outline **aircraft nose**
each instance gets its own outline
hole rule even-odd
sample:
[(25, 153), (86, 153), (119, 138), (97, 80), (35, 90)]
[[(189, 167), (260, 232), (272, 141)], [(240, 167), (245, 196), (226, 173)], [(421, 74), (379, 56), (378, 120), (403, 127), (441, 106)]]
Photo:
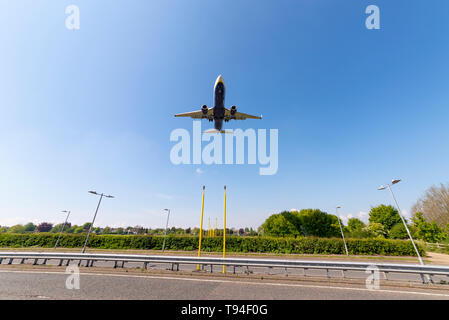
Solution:
[(224, 81), (222, 75), (219, 75), (216, 80), (215, 84), (214, 85), (214, 93), (216, 89), (218, 84), (221, 83), (222, 83), (223, 88), (224, 86)]

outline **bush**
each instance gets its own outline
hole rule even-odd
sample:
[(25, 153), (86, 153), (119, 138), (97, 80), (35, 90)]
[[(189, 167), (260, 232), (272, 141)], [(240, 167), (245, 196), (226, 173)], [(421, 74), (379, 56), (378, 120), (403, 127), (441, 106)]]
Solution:
[(405, 228), (403, 223), (398, 223), (394, 225), (390, 231), (389, 230), (388, 237), (391, 239), (406, 239), (408, 238), (408, 234)]
[[(289, 238), (267, 237), (245, 237), (227, 236), (226, 241), (226, 252), (235, 252), (283, 253), (306, 254), (345, 254), (344, 245), (342, 239), (334, 238), (321, 238), (311, 237)], [(136, 235), (91, 235), (88, 242), (88, 247), (103, 249), (145, 249), (162, 250), (164, 236)], [(381, 255), (414, 256), (415, 252), (410, 241), (385, 239), (347, 239), (348, 250), (350, 254), (359, 255)], [(30, 234), (6, 234), (0, 234), (0, 247), (40, 247), (49, 248), (53, 247), (59, 234), (48, 233)], [(169, 235), (166, 241), (166, 250), (198, 250), (198, 237)], [(85, 240), (85, 234), (62, 234), (59, 244), (61, 247), (72, 248), (81, 248)], [(223, 245), (221, 236), (202, 239), (202, 250), (206, 252), (222, 252)], [(418, 245), (421, 255), (425, 254), (424, 249)]]

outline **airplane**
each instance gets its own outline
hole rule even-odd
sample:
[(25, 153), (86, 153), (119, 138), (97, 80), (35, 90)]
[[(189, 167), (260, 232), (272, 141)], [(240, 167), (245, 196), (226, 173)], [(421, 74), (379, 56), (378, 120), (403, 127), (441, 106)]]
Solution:
[(243, 113), (237, 112), (237, 108), (234, 104), (230, 109), (224, 108), (225, 90), (225, 86), (224, 81), (222, 75), (219, 75), (215, 81), (214, 90), (214, 98), (215, 106), (209, 109), (207, 105), (203, 105), (199, 111), (188, 112), (186, 113), (176, 114), (175, 117), (190, 117), (194, 119), (208, 119), (210, 122), (214, 120), (214, 126), (215, 130), (210, 130), (204, 132), (206, 133), (228, 133), (222, 130), (223, 121), (227, 122), (232, 119), (236, 120), (255, 119), (262, 119), (262, 116), (255, 116)]

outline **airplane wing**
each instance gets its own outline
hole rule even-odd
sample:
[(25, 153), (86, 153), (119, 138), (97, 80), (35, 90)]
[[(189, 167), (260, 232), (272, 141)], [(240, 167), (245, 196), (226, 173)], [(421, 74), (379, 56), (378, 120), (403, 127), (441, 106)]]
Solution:
[(230, 110), (226, 108), (225, 109), (225, 118), (238, 120), (253, 119), (262, 119), (262, 116), (256, 116), (243, 113), (239, 112), (236, 112), (232, 117)]
[(175, 117), (190, 117), (194, 119), (205, 119), (205, 118), (209, 119), (213, 119), (213, 107), (212, 109), (208, 109), (208, 111), (206, 115), (204, 114), (202, 110), (190, 112), (183, 113), (177, 114), (176, 113)]

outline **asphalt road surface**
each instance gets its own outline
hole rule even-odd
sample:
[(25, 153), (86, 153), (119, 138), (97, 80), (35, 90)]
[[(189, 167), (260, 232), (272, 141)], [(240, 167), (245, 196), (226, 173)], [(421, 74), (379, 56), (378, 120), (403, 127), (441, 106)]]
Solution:
[(67, 278), (71, 276), (61, 271), (9, 270), (4, 268), (0, 273), (0, 299), (151, 299), (179, 299), (200, 300), (215, 299), (224, 300), (247, 299), (255, 300), (260, 299), (280, 299), (284, 300), (319, 299), (367, 299), (371, 300), (382, 299), (398, 299), (402, 300), (415, 299), (449, 299), (449, 290), (429, 290), (418, 288), (393, 288), (387, 287), (376, 290), (369, 290), (360, 285), (295, 282), (230, 278), (223, 278), (159, 275), (116, 274), (112, 272), (96, 273), (81, 273), (79, 279), (79, 289), (66, 289)]

